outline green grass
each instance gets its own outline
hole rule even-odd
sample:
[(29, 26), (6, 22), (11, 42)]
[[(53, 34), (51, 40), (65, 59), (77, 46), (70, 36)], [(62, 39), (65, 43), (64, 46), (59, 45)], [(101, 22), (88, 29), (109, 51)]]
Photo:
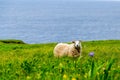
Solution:
[[(25, 44), (15, 43), (7, 44), (0, 41), (0, 80), (120, 80), (120, 40), (107, 40), (103, 41), (92, 41), (82, 42), (83, 49), (82, 56), (78, 58), (70, 58), (66, 57), (60, 58), (55, 58), (53, 55), (53, 50), (56, 44), (57, 43), (38, 44)], [(90, 52), (94, 52), (95, 53), (94, 57), (90, 57), (89, 54)]]

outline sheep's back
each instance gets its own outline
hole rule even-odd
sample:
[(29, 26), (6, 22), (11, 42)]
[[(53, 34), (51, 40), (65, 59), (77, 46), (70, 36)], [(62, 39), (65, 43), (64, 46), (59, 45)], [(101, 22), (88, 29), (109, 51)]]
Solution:
[(54, 56), (59, 57), (67, 55), (69, 46), (69, 44), (64, 43), (60, 43), (56, 45), (54, 49)]

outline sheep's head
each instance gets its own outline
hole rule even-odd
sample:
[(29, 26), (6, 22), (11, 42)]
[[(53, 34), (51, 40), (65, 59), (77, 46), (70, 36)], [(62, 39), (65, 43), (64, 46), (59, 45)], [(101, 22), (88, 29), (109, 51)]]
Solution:
[(73, 44), (74, 42), (74, 47), (79, 50), (81, 47), (81, 40), (76, 40), (78, 41), (72, 41)]
[(82, 48), (81, 44), (81, 40), (76, 40), (78, 41), (72, 41), (73, 45), (74, 43), (74, 48), (78, 51), (74, 53), (73, 52), (73, 57), (79, 57), (81, 53), (81, 48)]

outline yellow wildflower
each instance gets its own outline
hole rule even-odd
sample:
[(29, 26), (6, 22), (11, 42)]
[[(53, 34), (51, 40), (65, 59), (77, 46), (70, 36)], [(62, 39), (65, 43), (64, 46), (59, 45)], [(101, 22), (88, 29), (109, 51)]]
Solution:
[(76, 80), (76, 78), (72, 78), (72, 80)]
[(63, 76), (64, 79), (67, 79), (67, 75), (65, 73)]

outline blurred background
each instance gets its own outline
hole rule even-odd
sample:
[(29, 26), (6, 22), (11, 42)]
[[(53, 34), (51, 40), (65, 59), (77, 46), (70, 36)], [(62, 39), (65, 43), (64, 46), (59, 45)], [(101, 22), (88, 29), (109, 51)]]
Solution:
[(97, 0), (92, 1), (90, 0), (63, 0), (15, 0), (0, 0), (0, 39), (18, 39), (22, 40), (27, 43), (39, 43), (58, 42), (66, 42), (79, 39), (82, 40), (99, 40), (116, 39), (120, 39), (119, 34), (120, 36), (120, 3), (119, 1), (115, 1), (105, 0), (107, 1)]

